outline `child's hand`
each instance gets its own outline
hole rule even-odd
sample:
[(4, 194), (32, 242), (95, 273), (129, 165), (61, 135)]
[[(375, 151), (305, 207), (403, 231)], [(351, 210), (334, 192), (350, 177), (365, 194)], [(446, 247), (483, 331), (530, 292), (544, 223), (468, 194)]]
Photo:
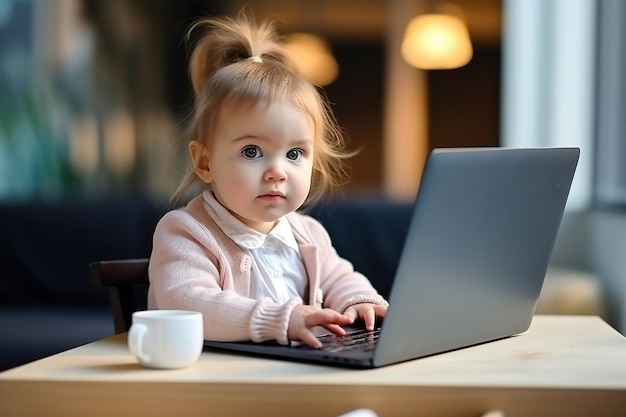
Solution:
[(356, 320), (357, 318), (363, 320), (367, 330), (373, 330), (376, 318), (384, 318), (387, 311), (388, 306), (369, 303), (362, 303), (360, 304), (356, 304), (351, 306), (344, 311), (344, 315), (352, 319), (352, 321)]
[(321, 309), (317, 307), (305, 305), (298, 305), (293, 310), (290, 316), (288, 328), (288, 338), (291, 340), (299, 340), (314, 348), (320, 348), (322, 344), (310, 329), (316, 326), (321, 326), (333, 333), (340, 336), (345, 335), (345, 330), (341, 327), (352, 323), (354, 319), (328, 308)]

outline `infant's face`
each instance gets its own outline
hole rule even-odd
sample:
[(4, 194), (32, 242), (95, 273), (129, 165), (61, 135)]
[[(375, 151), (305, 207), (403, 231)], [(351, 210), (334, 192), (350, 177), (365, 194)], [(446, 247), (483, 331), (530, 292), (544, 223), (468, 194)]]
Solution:
[(310, 191), (313, 165), (314, 128), (309, 118), (297, 108), (287, 101), (267, 105), (259, 104), (253, 107), (244, 106), (224, 108), (209, 153), (209, 167), (211, 174), (213, 191), (218, 201), (249, 227), (264, 233), (269, 232), (277, 219), (288, 213), (296, 210), (304, 203)]

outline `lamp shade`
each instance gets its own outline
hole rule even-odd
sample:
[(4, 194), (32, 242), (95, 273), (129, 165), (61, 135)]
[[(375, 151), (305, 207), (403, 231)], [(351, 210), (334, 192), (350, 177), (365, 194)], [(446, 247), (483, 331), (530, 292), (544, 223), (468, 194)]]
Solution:
[(337, 78), (339, 70), (338, 64), (333, 55), (330, 48), (326, 42), (318, 36), (307, 33), (294, 33), (284, 37), (283, 44), (290, 54), (299, 72), (314, 85), (323, 86), (330, 84)]
[(455, 15), (442, 13), (421, 14), (413, 18), (407, 26), (401, 47), (401, 53), (406, 62), (415, 67), (422, 69), (450, 69), (464, 66), (471, 60), (473, 52), (469, 32), (463, 20)]

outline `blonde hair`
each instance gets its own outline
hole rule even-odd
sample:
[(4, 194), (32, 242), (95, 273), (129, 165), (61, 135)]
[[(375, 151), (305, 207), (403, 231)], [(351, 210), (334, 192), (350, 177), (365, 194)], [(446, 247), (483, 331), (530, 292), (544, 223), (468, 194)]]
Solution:
[[(346, 151), (344, 136), (325, 98), (318, 89), (297, 73), (287, 52), (281, 45), (271, 22), (265, 22), (257, 25), (252, 17), (242, 12), (233, 18), (205, 18), (192, 25), (186, 34), (188, 42), (198, 33), (189, 61), (189, 73), (194, 93), (194, 107), (186, 137), (186, 141), (197, 140), (207, 143), (214, 132), (222, 110), (226, 104), (252, 106), (260, 102), (270, 103), (287, 100), (311, 119), (314, 127), (314, 152), (311, 190), (305, 204), (317, 201), (329, 188), (342, 185), (347, 178), (344, 161), (353, 154)], [(199, 180), (191, 166), (174, 195), (174, 199), (180, 198)]]

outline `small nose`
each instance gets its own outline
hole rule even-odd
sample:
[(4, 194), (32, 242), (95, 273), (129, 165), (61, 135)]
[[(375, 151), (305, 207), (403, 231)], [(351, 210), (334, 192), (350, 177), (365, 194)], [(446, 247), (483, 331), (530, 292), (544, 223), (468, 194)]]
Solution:
[(287, 175), (283, 166), (281, 162), (273, 162), (264, 173), (264, 181), (284, 181), (287, 179)]

